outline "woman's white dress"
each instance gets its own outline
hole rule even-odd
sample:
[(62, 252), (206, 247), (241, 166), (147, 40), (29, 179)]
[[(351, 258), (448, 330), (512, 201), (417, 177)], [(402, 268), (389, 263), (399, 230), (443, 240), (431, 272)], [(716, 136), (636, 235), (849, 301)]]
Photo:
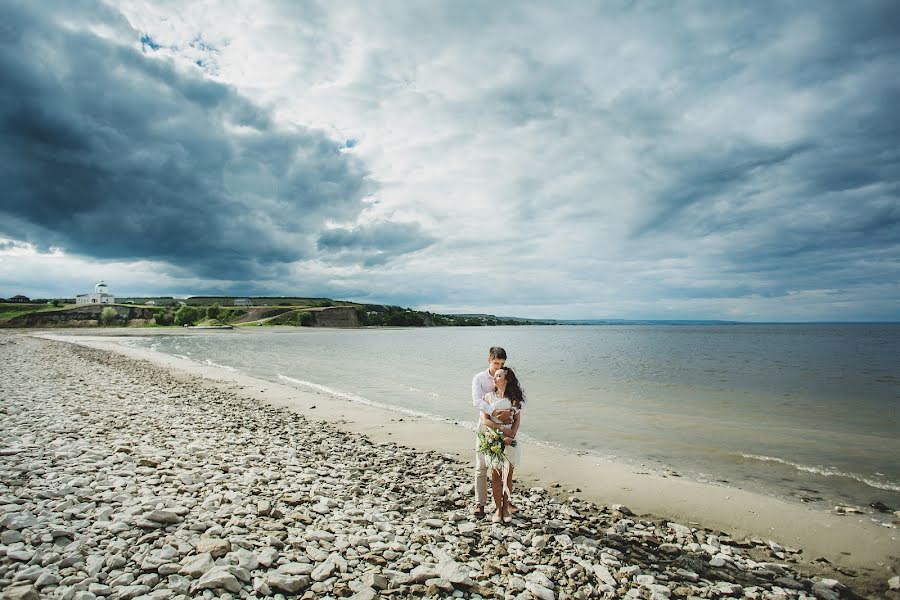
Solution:
[[(510, 399), (505, 397), (499, 398), (492, 391), (484, 396), (484, 400), (493, 406), (494, 411), (503, 410), (513, 410)], [(507, 445), (504, 449), (504, 453), (510, 465), (517, 466), (521, 463), (521, 446), (518, 444), (514, 446)], [(492, 416), (490, 420), (499, 425), (505, 430), (510, 430), (512, 426), (503, 424)], [(479, 420), (478, 429), (489, 429)]]

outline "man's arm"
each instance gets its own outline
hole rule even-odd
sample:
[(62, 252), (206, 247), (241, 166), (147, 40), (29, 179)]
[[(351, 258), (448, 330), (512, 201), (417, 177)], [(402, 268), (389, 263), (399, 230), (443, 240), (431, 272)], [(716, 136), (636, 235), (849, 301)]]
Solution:
[(493, 406), (483, 399), (484, 394), (479, 380), (480, 373), (474, 376), (472, 382), (472, 396), (473, 406), (478, 409), (483, 413), (490, 415), (493, 413)]

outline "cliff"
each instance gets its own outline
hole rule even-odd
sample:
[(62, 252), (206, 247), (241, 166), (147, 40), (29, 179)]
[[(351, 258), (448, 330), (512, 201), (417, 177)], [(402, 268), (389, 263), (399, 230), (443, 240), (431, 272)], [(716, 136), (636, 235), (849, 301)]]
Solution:
[(116, 322), (110, 325), (120, 326), (124, 325), (133, 326), (146, 326), (154, 316), (154, 309), (147, 307), (112, 305), (83, 305), (68, 309), (29, 313), (18, 316), (8, 320), (4, 325), (8, 327), (98, 327), (102, 309), (109, 307), (113, 308), (117, 314)]
[(320, 327), (353, 328), (360, 327), (360, 325), (355, 308), (350, 306), (336, 306), (311, 309), (306, 309), (313, 317), (313, 326)]

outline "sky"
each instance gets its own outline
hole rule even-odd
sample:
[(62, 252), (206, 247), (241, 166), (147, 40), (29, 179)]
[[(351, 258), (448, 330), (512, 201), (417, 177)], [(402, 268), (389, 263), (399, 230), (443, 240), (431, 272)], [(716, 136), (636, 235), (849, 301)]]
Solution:
[(297, 295), (390, 304), (447, 313), (480, 313), (539, 318), (712, 319), (752, 321), (900, 321), (900, 4), (893, 0), (769, 2), (527, 2), (411, 1), (341, 2), (6, 0), (0, 11), (0, 296), (67, 297), (89, 292), (101, 278), (116, 295)]

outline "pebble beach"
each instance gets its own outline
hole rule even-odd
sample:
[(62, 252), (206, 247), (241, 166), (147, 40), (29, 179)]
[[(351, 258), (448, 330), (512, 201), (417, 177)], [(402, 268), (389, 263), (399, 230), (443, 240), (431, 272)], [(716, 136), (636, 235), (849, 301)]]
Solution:
[(496, 598), (500, 599), (633, 598), (900, 598), (896, 556), (889, 555), (871, 569), (847, 569), (831, 558), (815, 556), (763, 536), (745, 535), (638, 512), (618, 503), (598, 503), (553, 482), (527, 481), (517, 489), (513, 499), (520, 509), (511, 525), (472, 517), (472, 468), (459, 456), (379, 439), (320, 418), (315, 411), (300, 411), (268, 404), (242, 391), (115, 352), (19, 334), (0, 336), (0, 592), (3, 598), (38, 598), (131, 600), (205, 598)]

